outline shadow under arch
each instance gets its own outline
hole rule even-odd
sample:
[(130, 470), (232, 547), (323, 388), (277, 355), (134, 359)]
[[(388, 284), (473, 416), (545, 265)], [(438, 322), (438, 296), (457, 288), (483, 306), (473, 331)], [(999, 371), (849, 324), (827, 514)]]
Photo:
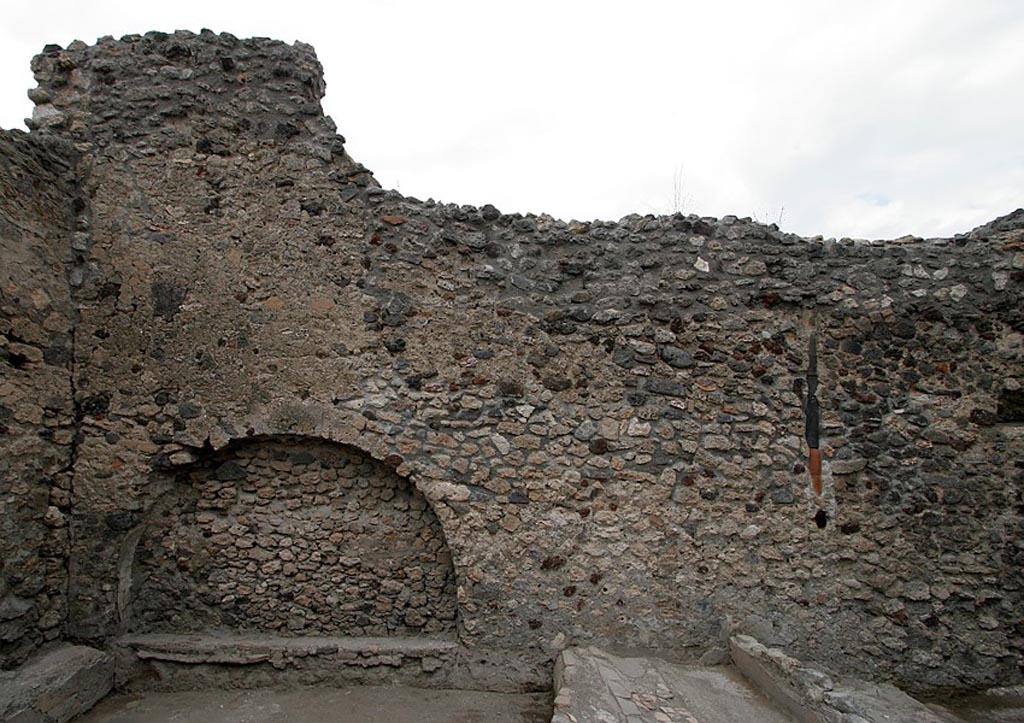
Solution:
[(138, 530), (129, 570), (121, 569), (121, 630), (134, 633), (222, 631), (301, 636), (456, 636), (459, 628), (455, 570), (450, 549), (438, 516), (423, 493), (407, 478), (355, 446), (315, 436), (288, 434), (263, 434), (234, 440), (217, 451), (207, 451), (190, 464), (152, 473), (155, 498)]

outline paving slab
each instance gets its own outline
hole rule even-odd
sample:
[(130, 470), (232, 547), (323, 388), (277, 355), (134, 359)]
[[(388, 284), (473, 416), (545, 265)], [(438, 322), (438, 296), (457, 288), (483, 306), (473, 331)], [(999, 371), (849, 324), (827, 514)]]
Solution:
[(113, 661), (107, 654), (86, 646), (64, 646), (44, 653), (15, 670), (0, 673), (0, 721), (15, 723), (62, 723), (89, 709), (112, 689), (114, 673)]
[(732, 666), (703, 667), (679, 665), (655, 658), (616, 656), (595, 647), (564, 650), (556, 666), (556, 693), (553, 723), (792, 723), (792, 719), (757, 690)]
[(278, 690), (273, 689), (130, 694), (109, 697), (75, 723), (546, 723), (552, 718), (550, 694), (510, 694), (403, 687), (361, 687)]

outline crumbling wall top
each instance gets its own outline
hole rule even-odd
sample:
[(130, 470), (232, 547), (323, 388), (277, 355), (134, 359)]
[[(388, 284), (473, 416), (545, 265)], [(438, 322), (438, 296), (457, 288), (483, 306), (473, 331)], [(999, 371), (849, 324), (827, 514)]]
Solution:
[(28, 94), (36, 106), (28, 125), (35, 131), (69, 134), (78, 141), (103, 146), (113, 143), (129, 143), (154, 150), (165, 150), (198, 144), (198, 150), (213, 154), (223, 150), (229, 137), (244, 136), (260, 140), (315, 141), (315, 153), (328, 159), (331, 153), (343, 153), (344, 139), (336, 135), (333, 123), (323, 115), (320, 103), (325, 91), (322, 68), (312, 47), (299, 42), (291, 44), (265, 38), (239, 39), (229, 34), (204, 30), (198, 34), (184, 31), (102, 38), (92, 47), (77, 40), (64, 49), (52, 44), (32, 60), (32, 69), (39, 85)]

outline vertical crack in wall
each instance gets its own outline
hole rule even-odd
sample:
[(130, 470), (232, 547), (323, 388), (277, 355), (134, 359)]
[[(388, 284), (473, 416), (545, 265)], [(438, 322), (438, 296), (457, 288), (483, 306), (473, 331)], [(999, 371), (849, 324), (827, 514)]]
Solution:
[(72, 303), (71, 312), (70, 351), (69, 371), (70, 379), (70, 391), (72, 407), (72, 434), (69, 447), (68, 466), (66, 471), (68, 483), (68, 501), (67, 548), (65, 558), (65, 603), (67, 607), (65, 614), (65, 638), (70, 630), (68, 625), (70, 612), (71, 584), (71, 560), (75, 542), (74, 531), (74, 512), (76, 503), (75, 482), (79, 446), (81, 441), (83, 413), (78, 398), (76, 387), (76, 337), (78, 314), (77, 308)]
[(71, 639), (70, 615), (72, 587), (72, 556), (75, 546), (76, 479), (79, 448), (83, 440), (84, 410), (79, 398), (77, 386), (78, 358), (78, 330), (80, 323), (80, 315), (77, 290), (84, 281), (88, 254), (91, 247), (91, 210), (84, 189), (83, 157), (77, 154), (72, 158), (73, 182), (69, 236), (69, 256), (66, 268), (69, 302), (70, 359), (68, 363), (69, 385), (72, 408), (72, 423), (67, 472), (69, 499), (67, 533), (67, 553), (65, 557), (65, 637)]

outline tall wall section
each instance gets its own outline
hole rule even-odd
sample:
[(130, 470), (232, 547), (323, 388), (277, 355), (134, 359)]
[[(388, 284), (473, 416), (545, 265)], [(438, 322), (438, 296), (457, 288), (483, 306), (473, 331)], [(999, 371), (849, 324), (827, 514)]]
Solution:
[(74, 427), (70, 367), (73, 347), (72, 312), (67, 276), (75, 214), (74, 161), (69, 144), (32, 137), (20, 132), (0, 132), (0, 670), (21, 664), (38, 646), (61, 637), (67, 612), (68, 518), (70, 504)]
[[(81, 179), (92, 213), (87, 256), (76, 268), (75, 406), (81, 411), (71, 522), (70, 634), (95, 641), (139, 627), (140, 568), (162, 565), (151, 522), (167, 491), (160, 474), (182, 479), (247, 439), (294, 439), (358, 450), (412, 484), (436, 516), (452, 557), (459, 641), (468, 648), (510, 650), (542, 667), (566, 642), (651, 647), (712, 660), (721, 650), (723, 631), (737, 627), (834, 666), (932, 691), (1020, 681), (1023, 655), (1022, 440), (1024, 212), (953, 239), (876, 243), (799, 238), (745, 219), (630, 216), (618, 222), (580, 223), (416, 200), (382, 189), (349, 156), (319, 104), (325, 85), (310, 47), (206, 33), (134, 36), (47, 52), (35, 60), (38, 133), (72, 140), (91, 160)], [(805, 431), (812, 373), (820, 409), (821, 495), (814, 491)], [(322, 610), (298, 606), (295, 633), (314, 628)], [(283, 572), (268, 567), (268, 582), (284, 590)]]

